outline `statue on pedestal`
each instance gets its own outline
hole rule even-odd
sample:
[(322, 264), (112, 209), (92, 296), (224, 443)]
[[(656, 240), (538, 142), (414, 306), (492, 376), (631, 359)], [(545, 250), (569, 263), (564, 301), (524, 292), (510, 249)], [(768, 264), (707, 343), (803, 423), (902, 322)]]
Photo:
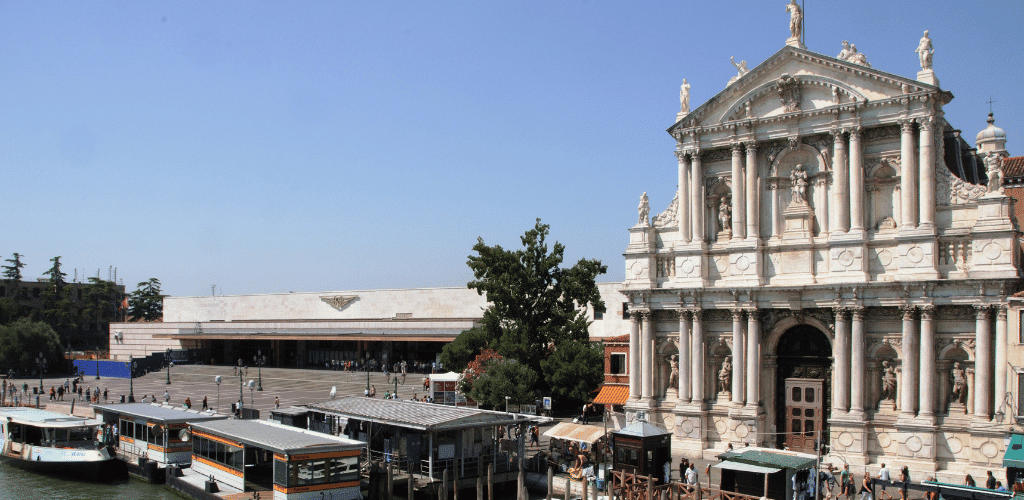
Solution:
[(638, 212), (639, 216), (638, 225), (645, 226), (649, 225), (649, 215), (650, 213), (649, 200), (647, 195), (645, 191), (640, 198), (640, 203), (638, 207)]
[(719, 384), (719, 392), (731, 392), (731, 383), (732, 363), (730, 357), (726, 357), (723, 362), (723, 364), (718, 374)]
[(988, 179), (988, 193), (992, 195), (1000, 194), (1004, 194), (1004, 189), (1002, 185), (1003, 181), (1003, 175), (1001, 163), (1001, 155), (990, 153), (983, 159), (986, 166), (986, 172)]
[(952, 401), (956, 403), (966, 404), (968, 392), (966, 372), (959, 362), (955, 362), (951, 371), (951, 375), (953, 383), (952, 392)]
[(888, 400), (895, 401), (897, 394), (897, 387), (896, 368), (892, 366), (889, 360), (884, 360), (882, 363), (882, 400)]
[(689, 113), (690, 109), (690, 90), (691, 86), (684, 77), (681, 87), (680, 91), (681, 113)]
[(668, 362), (670, 371), (668, 379), (668, 388), (673, 389), (678, 389), (679, 363), (677, 354), (673, 354), (668, 358)]
[(920, 40), (918, 48), (914, 51), (919, 54), (921, 69), (924, 70), (931, 70), (932, 68), (933, 45), (929, 37), (929, 31), (925, 30), (923, 36)]
[(792, 199), (792, 203), (803, 204), (807, 203), (806, 197), (808, 181), (808, 177), (803, 164), (798, 164), (791, 173), (790, 177), (791, 183)]
[(720, 223), (720, 231), (730, 230), (731, 224), (731, 206), (729, 200), (724, 196), (720, 198), (718, 218)]

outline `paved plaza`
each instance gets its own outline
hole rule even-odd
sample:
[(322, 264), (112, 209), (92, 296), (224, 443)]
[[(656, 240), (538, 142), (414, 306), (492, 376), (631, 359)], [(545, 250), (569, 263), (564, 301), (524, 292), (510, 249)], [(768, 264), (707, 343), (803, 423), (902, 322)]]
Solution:
[[(362, 396), (367, 385), (367, 373), (285, 368), (262, 368), (262, 391), (250, 390), (247, 385), (249, 380), (259, 383), (259, 371), (251, 366), (241, 378), (244, 385), (241, 391), (246, 407), (260, 409), (262, 419), (269, 417), (268, 411), (275, 407), (275, 397), (279, 398), (281, 407), (311, 403), (329, 399), (332, 386), (337, 388), (336, 397), (356, 395)], [(207, 396), (209, 407), (229, 412), (232, 404), (240, 398), (240, 378), (231, 366), (178, 365), (171, 368), (171, 384), (167, 385), (167, 370), (152, 373), (133, 379), (132, 386), (137, 401), (156, 395), (157, 401), (162, 402), (166, 390), (173, 405), (181, 405), (190, 397), (194, 408), (201, 408), (203, 398)], [(98, 380), (86, 376), (81, 384), (90, 390), (98, 386), (101, 392), (106, 388), (110, 402), (117, 402), (123, 394), (127, 400), (130, 387), (128, 379), (102, 377)], [(400, 399), (407, 399), (424, 396), (423, 375), (414, 373), (407, 376), (405, 385), (399, 380), (397, 392)], [(394, 379), (379, 372), (369, 372), (369, 383), (376, 388), (377, 398), (383, 397), (386, 391), (395, 391)], [(44, 387), (47, 393), (39, 400), (44, 406), (49, 403), (49, 388), (65, 382), (66, 378), (43, 377)], [(12, 380), (19, 389), (27, 382), (30, 391), (39, 385), (39, 378), (17, 378)], [(76, 413), (81, 413), (80, 409), (86, 402), (76, 402)], [(217, 375), (223, 377), (219, 389), (215, 381)], [(64, 403), (70, 404), (70, 395), (65, 395)]]

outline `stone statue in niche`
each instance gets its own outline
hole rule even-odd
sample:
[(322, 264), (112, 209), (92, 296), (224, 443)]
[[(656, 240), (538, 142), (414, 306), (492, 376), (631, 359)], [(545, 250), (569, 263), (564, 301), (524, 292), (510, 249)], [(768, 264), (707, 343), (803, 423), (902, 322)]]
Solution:
[(690, 109), (690, 90), (691, 86), (684, 77), (681, 87), (680, 91), (681, 113), (689, 113)]
[(719, 392), (731, 392), (731, 385), (732, 363), (730, 357), (725, 357), (721, 368), (718, 374), (719, 386)]
[(668, 359), (669, 369), (670, 371), (668, 379), (668, 388), (674, 389), (678, 389), (678, 385), (679, 381), (678, 379), (679, 373), (679, 363), (677, 354), (672, 354)]
[(987, 187), (989, 195), (1004, 194), (1004, 189), (1002, 185), (1003, 179), (1003, 175), (1000, 155), (991, 153), (985, 157), (984, 162), (986, 166), (986, 172), (988, 179), (988, 183)]
[(720, 225), (720, 231), (725, 231), (730, 229), (731, 225), (731, 207), (730, 200), (724, 196), (720, 198), (718, 218)]
[(921, 69), (924, 70), (932, 70), (932, 58), (934, 50), (932, 43), (929, 37), (929, 31), (925, 30), (922, 38), (920, 39), (918, 48), (914, 51), (919, 54)]
[(779, 79), (777, 86), (780, 100), (786, 112), (794, 112), (800, 110), (800, 91), (798, 81), (790, 75), (784, 74)]
[(649, 226), (649, 217), (650, 211), (649, 200), (645, 191), (640, 198), (640, 202), (638, 208), (638, 212), (639, 216), (638, 225), (643, 226)]
[(959, 362), (954, 362), (953, 368), (951, 370), (951, 377), (953, 382), (952, 391), (952, 402), (965, 404), (967, 400), (968, 391), (966, 371)]
[(807, 200), (806, 195), (807, 193), (808, 177), (803, 164), (798, 164), (793, 170), (790, 175), (792, 196), (792, 203), (797, 204), (806, 204)]
[(730, 60), (732, 64), (736, 68), (738, 72), (737, 76), (730, 79), (727, 85), (730, 85), (748, 73), (747, 63), (744, 59), (739, 63), (735, 63), (734, 56), (730, 56)]
[(889, 360), (884, 360), (882, 363), (882, 386), (881, 399), (886, 400), (895, 401), (897, 393), (897, 384), (896, 369)]
[(790, 15), (790, 24), (791, 38), (798, 39), (800, 38), (802, 30), (802, 24), (803, 16), (801, 8), (797, 5), (795, 0), (793, 0), (786, 6), (786, 10)]

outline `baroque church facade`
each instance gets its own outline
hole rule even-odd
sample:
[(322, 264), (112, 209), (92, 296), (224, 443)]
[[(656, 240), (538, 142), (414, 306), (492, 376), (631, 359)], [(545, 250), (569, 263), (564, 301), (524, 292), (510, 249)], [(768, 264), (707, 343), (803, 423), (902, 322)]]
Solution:
[(1017, 232), (1011, 215), (1012, 203), (1000, 184), (1006, 137), (990, 120), (972, 148), (944, 118), (943, 108), (954, 96), (940, 87), (931, 65), (932, 47), (926, 31), (917, 50), (922, 70), (912, 79), (877, 70), (846, 44), (838, 58), (810, 52), (800, 43), (798, 10), (785, 47), (753, 69), (737, 63), (738, 74), (725, 89), (691, 112), (686, 80), (681, 91), (682, 110), (668, 131), (676, 141), (678, 191), (667, 210), (652, 218), (645, 193), (625, 253), (626, 278), (622, 289), (630, 309), (628, 414), (666, 425), (674, 434), (674, 448), (689, 456), (710, 458), (729, 443), (813, 451), (817, 442), (828, 443), (832, 454), (853, 465), (896, 462), (915, 470), (958, 471), (1000, 467), (1008, 425), (1015, 418), (1006, 400), (1009, 388), (1007, 298), (1017, 290), (1019, 274)]

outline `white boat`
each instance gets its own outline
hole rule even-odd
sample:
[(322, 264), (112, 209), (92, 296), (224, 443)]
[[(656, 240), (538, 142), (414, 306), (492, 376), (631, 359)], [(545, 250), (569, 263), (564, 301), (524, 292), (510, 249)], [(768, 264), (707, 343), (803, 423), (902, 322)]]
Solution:
[(25, 407), (2, 407), (0, 411), (0, 461), (20, 468), (43, 473), (58, 473), (63, 476), (71, 475), (90, 480), (105, 481), (127, 479), (127, 470), (125, 464), (116, 458), (112, 452), (98, 441), (97, 434), (101, 425), (101, 421)]

